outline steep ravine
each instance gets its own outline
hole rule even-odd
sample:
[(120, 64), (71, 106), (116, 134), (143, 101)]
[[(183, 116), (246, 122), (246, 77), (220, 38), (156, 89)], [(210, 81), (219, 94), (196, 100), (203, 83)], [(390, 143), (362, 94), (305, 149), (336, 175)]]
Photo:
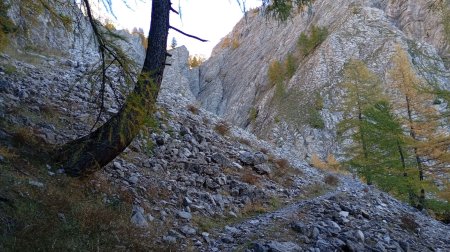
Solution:
[[(271, 111), (263, 109), (269, 104), (271, 90), (263, 88), (267, 64), (272, 58), (257, 51), (245, 50), (245, 36), (268, 54), (277, 46), (266, 47), (252, 32), (276, 34), (274, 30), (247, 29), (238, 48), (225, 48), (199, 69), (190, 69), (187, 61), (189, 53), (184, 46), (172, 50), (171, 66), (167, 67), (158, 100), (156, 119), (148, 121), (140, 135), (124, 152), (106, 167), (89, 178), (80, 180), (68, 177), (61, 167), (52, 167), (43, 160), (34, 159), (33, 151), (41, 153), (41, 149), (22, 150), (21, 146), (38, 136), (47, 145), (64, 143), (88, 133), (98, 113), (98, 93), (94, 84), (81, 77), (92, 67), (96, 47), (79, 44), (60, 44), (37, 40), (35, 44), (46, 43), (47, 51), (28, 51), (19, 43), (0, 55), (0, 251), (7, 251), (167, 251), (402, 251), (449, 251), (450, 227), (372, 187), (346, 175), (315, 169), (298, 152), (297, 141), (303, 135), (282, 133), (296, 139), (276, 137), (278, 141), (286, 143), (278, 146), (263, 140), (245, 129), (230, 125), (230, 117), (222, 117), (198, 106), (197, 93), (206, 94), (212, 85), (220, 98), (218, 104), (226, 112), (231, 101), (231, 90), (242, 97), (242, 103), (233, 105), (237, 114), (241, 108), (261, 98), (260, 112), (249, 128), (270, 119)], [(115, 99), (115, 90), (108, 88), (102, 122), (120, 109), (120, 102)], [(326, 61), (325, 52), (315, 52), (307, 61), (311, 65), (294, 75), (291, 85), (312, 68), (317, 71), (326, 65), (311, 62), (316, 57)], [(136, 36), (130, 36), (130, 45), (136, 54), (143, 51)], [(44, 17), (36, 25), (46, 33), (52, 33)], [(252, 90), (246, 91), (237, 80), (251, 79)], [(296, 37), (289, 40), (276, 38), (294, 50)], [(223, 85), (222, 78), (236, 81), (232, 90)], [(225, 71), (238, 57), (242, 57), (233, 72)], [(56, 37), (54, 41), (64, 41), (64, 32), (49, 35)], [(325, 135), (323, 144), (332, 145), (333, 138)], [(242, 66), (253, 66), (256, 71), (243, 72)], [(248, 24), (259, 24), (257, 17), (251, 17)], [(332, 34), (319, 50), (332, 41)], [(313, 144), (314, 137), (300, 144)], [(283, 47), (273, 54), (283, 56)], [(253, 98), (250, 103), (244, 99), (246, 94)], [(282, 28), (283, 34), (288, 38), (289, 30)], [(60, 52), (73, 46), (68, 54)], [(199, 85), (206, 78), (210, 84)], [(244, 122), (248, 111), (241, 113)], [(312, 130), (314, 136), (324, 132)], [(311, 75), (308, 80), (319, 78)], [(324, 86), (310, 87), (315, 90)], [(220, 64), (213, 63), (220, 58)]]
[[(341, 119), (340, 113), (342, 88), (338, 85), (342, 79), (342, 68), (349, 59), (358, 59), (364, 61), (384, 82), (388, 81), (388, 71), (392, 65), (391, 59), (397, 43), (409, 53), (410, 59), (419, 74), (447, 89), (450, 89), (450, 80), (449, 69), (445, 67), (443, 59), (449, 58), (449, 49), (448, 36), (444, 31), (441, 12), (433, 6), (434, 1), (423, 0), (417, 1), (386, 1), (376, 0), (364, 1), (356, 0), (334, 1), (318, 0), (310, 8), (283, 23), (268, 19), (256, 11), (249, 13), (248, 18), (240, 21), (233, 30), (214, 50), (211, 58), (200, 67), (200, 85), (192, 84), (194, 93), (205, 109), (223, 117), (237, 126), (245, 128), (259, 136), (287, 150), (294, 150), (300, 157), (308, 159), (313, 153), (325, 158), (330, 153), (339, 153), (339, 145), (336, 141), (336, 125)], [(289, 53), (295, 54), (297, 41), (302, 32), (308, 33), (313, 26), (328, 28), (329, 34), (325, 41), (306, 57), (302, 58), (294, 74), (287, 82), (286, 87), (292, 98), (285, 101), (285, 106), (292, 112), (286, 116), (273, 104), (275, 88), (270, 87), (267, 73), (271, 62), (275, 60), (283, 62)], [(324, 127), (314, 128), (306, 118), (311, 106), (319, 98), (323, 104), (319, 112)]]

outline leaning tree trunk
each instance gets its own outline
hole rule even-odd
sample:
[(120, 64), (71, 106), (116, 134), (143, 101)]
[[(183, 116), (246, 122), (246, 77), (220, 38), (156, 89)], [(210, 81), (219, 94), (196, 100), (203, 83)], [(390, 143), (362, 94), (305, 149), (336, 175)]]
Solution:
[(156, 106), (156, 101), (162, 80), (166, 57), (166, 52), (169, 23), (169, 15), (171, 7), (170, 0), (152, 0), (151, 23), (145, 61), (140, 75), (133, 91), (127, 98), (123, 106), (117, 114), (110, 118), (107, 122), (90, 134), (75, 140), (64, 145), (56, 151), (56, 161), (63, 166), (67, 174), (74, 176), (83, 176), (99, 170), (120, 154), (132, 141), (137, 135), (143, 124), (144, 120), (147, 116), (153, 116)]

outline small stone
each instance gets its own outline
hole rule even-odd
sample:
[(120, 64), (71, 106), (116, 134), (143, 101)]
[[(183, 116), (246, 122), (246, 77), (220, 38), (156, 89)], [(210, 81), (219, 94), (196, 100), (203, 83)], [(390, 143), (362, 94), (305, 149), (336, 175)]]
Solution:
[(320, 232), (318, 228), (316, 227), (314, 227), (311, 233), (311, 238), (313, 239), (317, 239), (317, 238), (320, 234)]
[(327, 224), (331, 226), (332, 230), (336, 232), (340, 232), (341, 231), (341, 227), (336, 222), (332, 221), (328, 221)]
[(239, 154), (239, 160), (245, 165), (254, 165), (255, 161), (253, 154), (247, 151), (240, 151)]
[(255, 159), (254, 163), (255, 165), (262, 164), (268, 161), (268, 156), (263, 153), (259, 152), (254, 155), (254, 161)]
[(136, 176), (131, 176), (129, 179), (130, 183), (135, 184), (137, 184), (139, 180), (140, 179)]
[(165, 236), (163, 237), (163, 241), (170, 244), (175, 244), (177, 240), (177, 238), (173, 236), (172, 236), (168, 235), (170, 236)]
[(235, 228), (236, 227), (225, 226), (225, 231), (232, 234), (235, 234), (240, 232), (239, 229)]
[(139, 227), (144, 228), (148, 227), (148, 223), (146, 219), (142, 213), (141, 212), (137, 212), (132, 216), (131, 221), (135, 226)]
[(262, 175), (271, 174), (272, 172), (272, 171), (269, 165), (267, 164), (257, 164), (259, 165), (255, 165), (253, 168), (257, 173)]
[(229, 211), (229, 215), (234, 217), (235, 218), (239, 217), (237, 215), (237, 214), (232, 211)]
[(184, 197), (183, 201), (183, 205), (185, 206), (189, 206), (193, 203), (192, 200), (191, 201), (188, 197)]
[(121, 164), (118, 162), (114, 162), (113, 164), (116, 169), (122, 170), (123, 169)]
[(232, 162), (224, 155), (220, 153), (214, 153), (211, 157), (212, 160), (218, 164), (225, 167), (231, 166)]
[(364, 218), (369, 219), (370, 219), (370, 217), (369, 213), (364, 210), (361, 210), (361, 214)]
[(291, 223), (291, 228), (295, 231), (301, 234), (306, 235), (307, 235), (308, 231), (308, 227), (304, 224), (301, 222), (293, 222), (295, 223)]
[(191, 236), (195, 235), (197, 231), (193, 228), (189, 226), (185, 225), (180, 228), (180, 230), (183, 234), (187, 236)]
[(41, 182), (33, 180), (30, 180), (28, 181), (30, 185), (40, 188), (44, 188), (44, 184)]
[(192, 214), (188, 212), (184, 211), (179, 211), (178, 214), (179, 217), (183, 219), (190, 220), (192, 219)]
[(357, 230), (355, 234), (356, 237), (359, 241), (364, 242), (365, 238), (364, 234), (361, 230)]
[(160, 146), (164, 145), (165, 143), (165, 139), (161, 136), (157, 136), (155, 139), (157, 145)]
[(59, 219), (65, 223), (66, 223), (66, 218), (64, 214), (65, 213), (59, 213), (57, 214)]
[(260, 243), (253, 243), (250, 248), (252, 250), (250, 251), (257, 252), (268, 252), (269, 250), (269, 249)]
[(408, 252), (411, 251), (410, 248), (410, 246), (408, 242), (404, 241), (399, 241), (399, 244), (401, 248), (402, 248), (404, 252)]
[(272, 241), (266, 245), (269, 247), (269, 251), (274, 252), (293, 252), (302, 251), (301, 247), (300, 247), (296, 244), (292, 242), (282, 242)]
[(148, 214), (146, 215), (147, 221), (152, 222), (155, 218), (150, 214)]
[(339, 212), (339, 216), (341, 216), (343, 218), (347, 218), (349, 216), (349, 212), (345, 211), (341, 211)]

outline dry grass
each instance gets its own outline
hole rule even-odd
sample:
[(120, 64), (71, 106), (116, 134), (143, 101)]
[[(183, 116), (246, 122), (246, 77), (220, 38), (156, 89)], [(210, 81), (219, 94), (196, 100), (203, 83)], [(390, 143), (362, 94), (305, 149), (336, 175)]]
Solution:
[(190, 104), (187, 106), (187, 109), (192, 113), (198, 115), (199, 111), (199, 109), (196, 105)]
[(146, 194), (150, 199), (167, 200), (172, 196), (173, 192), (164, 187), (159, 186), (155, 184), (152, 184), (146, 188)]
[(225, 49), (226, 48), (232, 48), (233, 50), (238, 48), (240, 45), (237, 33), (230, 36), (232, 37), (226, 36), (221, 42), (221, 48)]
[(286, 159), (276, 159), (274, 162), (276, 165), (278, 169), (282, 170), (286, 170), (290, 168), (290, 164), (288, 160)]
[[(91, 178), (87, 181), (62, 176), (48, 177), (45, 165), (31, 164), (15, 154), (8, 163), (2, 166), (0, 180), (0, 195), (11, 204), (0, 203), (0, 243), (5, 251), (27, 251), (31, 248), (37, 251), (66, 251), (70, 250), (79, 251), (115, 251), (119, 250), (144, 251), (156, 250), (153, 242), (167, 231), (167, 227), (151, 222), (151, 232), (136, 228), (130, 221), (130, 216), (132, 205), (132, 196), (111, 185), (108, 180), (100, 175)], [(42, 182), (45, 187), (39, 187), (28, 184), (30, 180)], [(7, 164), (19, 163), (24, 173)], [(29, 173), (34, 175), (25, 175)]]
[(318, 183), (315, 183), (305, 188), (304, 189), (303, 193), (300, 198), (303, 199), (309, 199), (314, 198), (323, 194), (329, 189), (326, 185)]
[(253, 216), (257, 214), (260, 214), (265, 213), (269, 210), (263, 203), (259, 202), (253, 202), (248, 204), (247, 204), (242, 208), (241, 213), (244, 216), (248, 217)]
[(222, 121), (217, 124), (216, 124), (214, 128), (216, 132), (217, 132), (223, 136), (225, 136), (229, 134), (230, 128), (231, 128), (229, 124), (223, 121)]
[(17, 154), (13, 153), (15, 152), (9, 148), (1, 146), (0, 147), (0, 156), (1, 156), (6, 159), (11, 159), (17, 157)]
[(329, 174), (325, 176), (324, 181), (327, 185), (333, 186), (337, 186), (339, 182), (339, 180), (335, 175)]
[(274, 169), (272, 174), (271, 175), (271, 179), (279, 184), (281, 184), (288, 187), (292, 187), (294, 182), (292, 178), (294, 176), (300, 175), (303, 173), (298, 169), (296, 169), (292, 167), (287, 159), (275, 159), (274, 161), (272, 156), (272, 161), (275, 165), (275, 169)]
[(328, 164), (327, 166), (326, 162), (322, 161), (317, 154), (313, 154), (311, 158), (310, 163), (313, 167), (324, 170), (327, 170), (328, 168)]
[(310, 165), (314, 167), (322, 170), (327, 171), (338, 173), (347, 173), (342, 167), (341, 165), (336, 159), (333, 154), (328, 154), (328, 155), (325, 161), (321, 160), (318, 155), (314, 154), (313, 154), (310, 161)]
[(237, 141), (242, 144), (249, 146), (252, 146), (250, 140), (243, 138), (237, 138)]
[(258, 185), (259, 183), (260, 177), (252, 172), (253, 171), (247, 170), (242, 174), (241, 178), (243, 182), (253, 185)]
[(418, 227), (419, 229), (419, 226), (415, 221), (413, 216), (407, 215), (405, 214), (400, 217), (401, 223), (401, 227), (411, 232), (415, 232)]
[(264, 154), (268, 155), (269, 151), (269, 150), (265, 148), (261, 148), (260, 151), (261, 152)]

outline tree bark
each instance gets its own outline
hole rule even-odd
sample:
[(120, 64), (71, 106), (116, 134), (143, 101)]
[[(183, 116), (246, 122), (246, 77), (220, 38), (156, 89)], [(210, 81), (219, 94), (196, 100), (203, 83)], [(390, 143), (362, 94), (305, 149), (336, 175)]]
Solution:
[(156, 101), (162, 80), (166, 57), (167, 40), (169, 27), (169, 15), (171, 7), (170, 0), (152, 0), (151, 22), (148, 40), (148, 48), (146, 52), (146, 56), (142, 70), (134, 89), (130, 95), (126, 99), (125, 103), (118, 113), (111, 117), (107, 122), (90, 134), (66, 144), (57, 149), (55, 153), (55, 161), (63, 167), (66, 173), (72, 176), (85, 176), (98, 170), (103, 167), (124, 151), (138, 134), (147, 116), (153, 116), (156, 106)]

